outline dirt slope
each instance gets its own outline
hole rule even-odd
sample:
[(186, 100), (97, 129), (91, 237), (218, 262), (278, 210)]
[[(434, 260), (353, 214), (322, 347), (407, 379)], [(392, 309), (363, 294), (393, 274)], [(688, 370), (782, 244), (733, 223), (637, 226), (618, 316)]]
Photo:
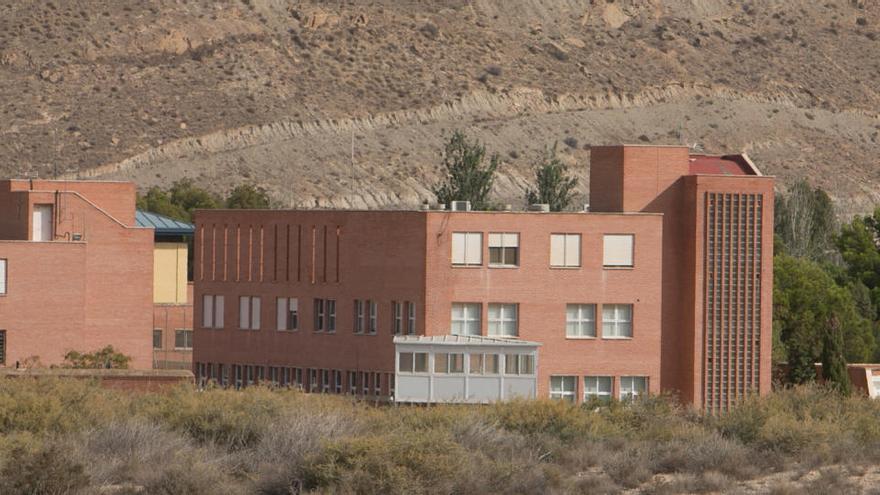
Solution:
[(277, 0), (227, 1), (0, 1), (0, 175), (129, 177), (146, 187), (189, 175), (220, 191), (243, 179), (266, 186), (279, 201), (290, 205), (374, 207), (412, 205), (429, 196), (443, 136), (455, 127), (468, 129), (506, 159), (495, 193), (501, 201), (519, 203), (535, 157), (554, 141), (585, 178), (590, 144), (624, 142), (687, 143), (711, 152), (746, 151), (763, 170), (788, 182), (802, 175), (830, 190), (846, 214), (865, 210), (880, 202), (880, 13), (875, 2), (787, 0), (752, 2), (696, 0), (491, 0), (302, 2)]

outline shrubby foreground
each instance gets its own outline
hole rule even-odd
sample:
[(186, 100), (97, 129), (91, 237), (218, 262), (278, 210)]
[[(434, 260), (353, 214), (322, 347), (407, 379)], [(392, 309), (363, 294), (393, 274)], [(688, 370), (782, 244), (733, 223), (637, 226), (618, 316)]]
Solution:
[(375, 407), (343, 397), (256, 388), (239, 391), (176, 388), (164, 394), (135, 394), (106, 390), (89, 381), (51, 379), (9, 379), (0, 384), (0, 493), (65, 494), (117, 493), (182, 494), (282, 494), (303, 492), (366, 493), (613, 493), (687, 493), (720, 491), (787, 494), (809, 489), (819, 492), (859, 493), (855, 479), (866, 474), (880, 458), (880, 403), (857, 397), (844, 397), (817, 387), (801, 387), (750, 400), (724, 416), (709, 416), (677, 406), (669, 397), (654, 397), (632, 404), (575, 406), (559, 402), (527, 401), (484, 406)]

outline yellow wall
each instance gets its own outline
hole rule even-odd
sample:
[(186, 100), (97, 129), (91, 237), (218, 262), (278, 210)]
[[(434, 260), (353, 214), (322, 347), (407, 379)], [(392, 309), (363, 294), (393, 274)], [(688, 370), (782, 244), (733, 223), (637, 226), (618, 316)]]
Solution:
[(154, 249), (154, 303), (186, 304), (187, 300), (187, 243), (162, 243), (156, 242)]

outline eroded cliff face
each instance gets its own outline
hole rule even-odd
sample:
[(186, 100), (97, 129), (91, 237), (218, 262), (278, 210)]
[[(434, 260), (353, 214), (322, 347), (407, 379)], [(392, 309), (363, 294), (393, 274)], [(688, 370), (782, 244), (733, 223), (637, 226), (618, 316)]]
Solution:
[(255, 0), (240, 3), (172, 2), (0, 2), (0, 173), (7, 175), (131, 178), (144, 187), (189, 177), (221, 192), (242, 180), (265, 186), (280, 203), (295, 206), (406, 207), (430, 198), (442, 141), (455, 128), (464, 128), (503, 156), (504, 164), (495, 191), (499, 202), (520, 203), (536, 157), (554, 142), (581, 178), (581, 191), (586, 191), (590, 144), (623, 142), (697, 145), (707, 152), (748, 152), (765, 173), (779, 175), (782, 186), (803, 175), (830, 191), (846, 215), (878, 204), (880, 129), (878, 12), (859, 1), (813, 2), (622, 1), (522, 0), (354, 2), (343, 6), (314, 2)]

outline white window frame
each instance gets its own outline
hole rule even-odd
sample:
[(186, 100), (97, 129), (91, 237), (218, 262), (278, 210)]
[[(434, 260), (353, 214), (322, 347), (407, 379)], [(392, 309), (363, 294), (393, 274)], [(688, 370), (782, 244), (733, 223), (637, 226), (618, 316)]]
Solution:
[(572, 303), (566, 304), (566, 327), (565, 332), (566, 338), (573, 339), (594, 339), (597, 337), (596, 320), (596, 304)]
[[(459, 352), (438, 352), (433, 355), (434, 361), (433, 366), (434, 374), (445, 374), (460, 375), (464, 374), (466, 369), (465, 364), (465, 353)], [(460, 364), (460, 370), (457, 370), (459, 366), (454, 366), (454, 364)], [(443, 357), (442, 360), (438, 358)]]
[[(429, 367), (429, 353), (423, 352), (408, 351), (398, 353), (398, 359), (397, 368), (399, 373), (410, 374), (424, 374), (428, 373)], [(417, 366), (417, 356), (421, 356), (423, 367), (423, 369), (419, 370), (420, 366)], [(408, 363), (404, 363), (403, 355), (409, 355)], [(408, 364), (408, 366), (403, 366), (404, 364)]]
[(364, 301), (359, 299), (355, 299), (353, 303), (353, 332), (356, 334), (363, 334), (364, 332), (365, 315), (364, 308)]
[(552, 400), (566, 400), (573, 403), (576, 402), (577, 390), (577, 376), (569, 376), (555, 375), (550, 377), (550, 387), (549, 398)]
[[(509, 353), (505, 355), (502, 371), (504, 375), (535, 375), (535, 360), (533, 355), (524, 353)], [(526, 368), (529, 368), (528, 372), (522, 371)]]
[[(515, 303), (489, 303), (487, 317), (488, 322), (487, 329), (487, 335), (497, 337), (519, 337), (518, 326), (519, 305)], [(512, 324), (512, 334), (509, 329)]]
[(220, 295), (203, 294), (203, 315), (202, 328), (209, 328), (222, 329), (224, 326), (224, 296)]
[[(453, 302), (451, 306), (451, 322), (450, 333), (453, 335), (482, 335), (482, 303)], [(461, 317), (456, 316), (456, 309), (460, 310)], [(460, 330), (456, 331), (456, 325), (460, 326)]]
[[(649, 390), (649, 378), (645, 376), (620, 376), (620, 382), (619, 399), (622, 401), (630, 401), (638, 399), (640, 396), (647, 395)], [(637, 387), (637, 384), (641, 384), (641, 387)]]
[(330, 370), (326, 369), (321, 369), (321, 389), (322, 393), (327, 394), (330, 392)]
[(482, 266), (482, 242), (483, 232), (453, 232), (452, 237), (452, 252), (451, 257), (453, 266)]
[(327, 333), (335, 333), (336, 329), (336, 299), (326, 299), (325, 301), (327, 317)]
[[(603, 237), (603, 266), (607, 268), (632, 268), (634, 265), (634, 234), (605, 234)], [(624, 252), (628, 249), (628, 253)]]
[(335, 394), (342, 394), (343, 387), (342, 378), (342, 371), (338, 370), (334, 370), (334, 376)]
[(416, 308), (415, 303), (411, 301), (407, 301), (407, 320), (406, 331), (407, 335), (416, 335)]
[(382, 374), (378, 372), (373, 372), (373, 378), (372, 378), (374, 394), (376, 397), (381, 396), (381, 378)]
[(7, 274), (8, 260), (4, 258), (0, 258), (0, 295), (6, 295), (8, 282), (7, 281)]
[(378, 303), (374, 300), (368, 300), (369, 313), (368, 328), (367, 330), (369, 334), (374, 335), (377, 333), (378, 319)]
[[(609, 401), (613, 396), (613, 377), (609, 376), (583, 376), (584, 383), (583, 400), (588, 401), (594, 398), (605, 401)], [(607, 390), (603, 390), (603, 385), (607, 384)]]
[[(489, 249), (489, 267), (519, 267), (520, 259), (519, 233), (503, 232), (490, 232), (488, 245)], [(500, 262), (492, 262), (492, 254), (494, 249), (501, 249)], [(515, 260), (508, 260), (506, 255), (508, 249), (515, 249)]]
[[(470, 353), (468, 359), (468, 366), (469, 374), (474, 375), (501, 375), (500, 361), (501, 363), (500, 355), (496, 353)], [(487, 370), (487, 356), (492, 356), (494, 361), (494, 370)]]
[[(162, 328), (153, 328), (153, 349), (156, 350), (164, 348), (164, 332)], [(159, 345), (160, 346), (156, 347), (156, 341), (157, 331), (159, 338)]]
[(392, 301), (392, 335), (402, 335), (403, 331), (403, 302), (399, 301)]
[(325, 300), (320, 298), (315, 298), (313, 301), (313, 331), (320, 332), (324, 331), (326, 322), (326, 307)]
[(579, 268), (581, 264), (582, 236), (578, 233), (552, 233), (550, 240), (550, 266), (553, 268)]
[(239, 328), (243, 330), (260, 330), (261, 322), (261, 296), (240, 296), (239, 315)]
[[(175, 331), (175, 347), (174, 345), (175, 350), (193, 350), (193, 342), (194, 334), (192, 329), (182, 328), (176, 328)], [(186, 337), (185, 335), (188, 331), (189, 335), (189, 347), (184, 346), (182, 347), (177, 345), (178, 332), (184, 332), (184, 345), (186, 342)]]
[(347, 371), (348, 387), (348, 393), (352, 395), (357, 395), (357, 373), (354, 371)]
[[(633, 335), (633, 313), (634, 309), (632, 304), (603, 304), (602, 309), (602, 339), (631, 339)], [(620, 310), (623, 308), (628, 308), (628, 317)], [(620, 330), (628, 328), (628, 334), (625, 334)]]
[(297, 298), (283, 298), (276, 298), (276, 316), (277, 330), (282, 331), (294, 331), (298, 330), (299, 315)]

